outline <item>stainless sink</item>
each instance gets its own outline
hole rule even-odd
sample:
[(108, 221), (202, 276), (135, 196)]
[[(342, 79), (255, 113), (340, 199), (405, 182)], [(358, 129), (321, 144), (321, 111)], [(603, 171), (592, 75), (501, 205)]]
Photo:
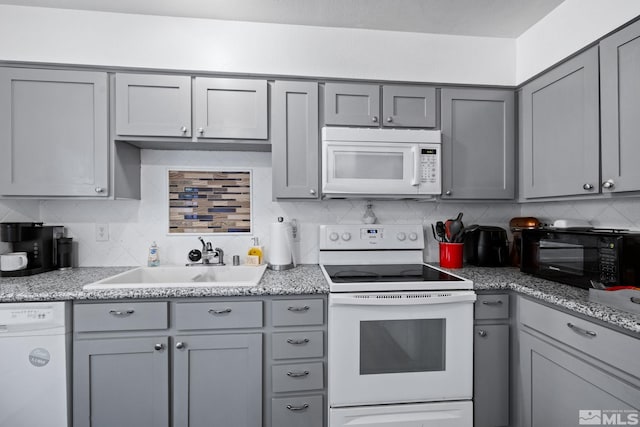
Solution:
[(264, 273), (266, 265), (259, 266), (173, 266), (151, 267), (141, 267), (121, 273), (99, 281), (83, 286), (84, 290), (131, 288), (203, 287), (252, 287), (258, 284)]

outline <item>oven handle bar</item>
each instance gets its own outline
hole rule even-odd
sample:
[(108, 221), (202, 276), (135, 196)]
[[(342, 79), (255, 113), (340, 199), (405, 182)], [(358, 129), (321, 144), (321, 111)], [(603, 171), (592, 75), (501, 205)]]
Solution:
[(476, 294), (472, 291), (458, 291), (454, 292), (428, 292), (384, 293), (332, 294), (330, 296), (330, 306), (346, 305), (369, 306), (397, 306), (420, 305), (433, 305), (457, 303), (473, 303), (476, 299)]

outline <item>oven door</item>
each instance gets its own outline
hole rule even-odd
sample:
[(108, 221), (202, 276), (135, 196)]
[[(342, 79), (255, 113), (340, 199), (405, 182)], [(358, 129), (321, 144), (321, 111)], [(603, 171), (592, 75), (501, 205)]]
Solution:
[(440, 291), (436, 292), (400, 292), (329, 294), (328, 355), (328, 381), (329, 403), (331, 407), (472, 399), (473, 355), (473, 303), (476, 298), (474, 291)]

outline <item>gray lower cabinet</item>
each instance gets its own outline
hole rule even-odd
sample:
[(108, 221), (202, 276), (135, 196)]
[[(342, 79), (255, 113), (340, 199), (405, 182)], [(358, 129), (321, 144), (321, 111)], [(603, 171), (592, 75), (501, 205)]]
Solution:
[(640, 130), (640, 78), (640, 21), (635, 23), (600, 41), (600, 65), (601, 123), (602, 189), (603, 193), (634, 191), (640, 190), (640, 169), (637, 164), (640, 157), (640, 145), (637, 140)]
[(101, 72), (15, 68), (0, 68), (0, 171), (0, 194), (6, 196), (66, 196), (105, 197), (109, 195), (108, 95), (107, 86), (107, 73)]
[(278, 199), (299, 198), (315, 199), (319, 198), (319, 142), (318, 127), (319, 115), (318, 106), (318, 84), (313, 82), (277, 81), (272, 85), (272, 106), (271, 113), (272, 133), (271, 142), (272, 146), (273, 198)]
[(525, 199), (564, 196), (598, 194), (600, 189), (599, 118), (599, 74), (598, 47), (596, 46), (578, 55), (524, 86), (521, 93), (521, 148), (520, 157), (522, 170), (521, 181), (521, 194)]
[(515, 195), (515, 111), (514, 92), (510, 90), (455, 88), (443, 88), (441, 92), (441, 105), (443, 181), (443, 199), (513, 199)]

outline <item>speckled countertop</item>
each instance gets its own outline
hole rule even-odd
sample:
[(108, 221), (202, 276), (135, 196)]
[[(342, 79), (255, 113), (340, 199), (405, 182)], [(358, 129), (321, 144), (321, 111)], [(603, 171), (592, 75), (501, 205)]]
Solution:
[[(130, 269), (132, 267), (111, 267), (79, 268), (68, 271), (56, 271), (34, 276), (21, 278), (0, 278), (0, 302), (44, 301), (61, 300), (89, 300), (143, 298), (165, 298), (231, 296), (327, 294), (329, 289), (318, 265), (303, 265), (291, 270), (279, 272), (267, 270), (258, 286), (254, 287), (218, 288), (161, 288), (98, 290), (84, 291), (81, 286), (103, 279)], [(488, 268), (467, 266), (461, 269), (451, 270), (456, 274), (472, 280), (477, 291), (493, 291), (508, 290), (537, 299), (612, 325), (630, 332), (640, 334), (640, 316), (589, 301), (588, 294), (585, 290), (525, 275), (515, 268)]]

